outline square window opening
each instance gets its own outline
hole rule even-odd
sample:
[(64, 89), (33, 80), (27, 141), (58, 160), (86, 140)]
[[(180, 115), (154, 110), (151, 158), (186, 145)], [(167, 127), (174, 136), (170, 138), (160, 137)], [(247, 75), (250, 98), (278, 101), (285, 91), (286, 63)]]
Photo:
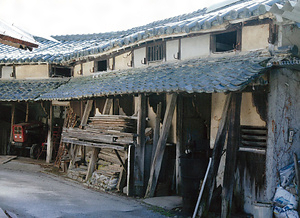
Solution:
[(98, 61), (97, 64), (97, 69), (98, 73), (100, 71), (107, 71), (107, 60), (100, 60), (102, 61)]
[(71, 70), (70, 68), (62, 67), (53, 67), (52, 70), (52, 77), (71, 77)]
[(237, 31), (235, 31), (231, 32), (223, 33), (215, 35), (215, 48), (214, 52), (222, 52), (231, 51), (235, 49), (238, 49), (237, 35)]
[(164, 47), (162, 43), (161, 44), (157, 44), (152, 46), (148, 46), (147, 49), (147, 61), (150, 62), (159, 61), (163, 60), (164, 56)]

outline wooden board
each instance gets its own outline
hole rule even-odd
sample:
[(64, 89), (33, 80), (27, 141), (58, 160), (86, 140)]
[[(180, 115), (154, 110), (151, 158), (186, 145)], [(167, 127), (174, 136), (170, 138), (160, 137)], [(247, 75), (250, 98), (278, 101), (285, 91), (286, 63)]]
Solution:
[(2, 155), (0, 157), (0, 164), (4, 164), (12, 160), (17, 158), (17, 156)]

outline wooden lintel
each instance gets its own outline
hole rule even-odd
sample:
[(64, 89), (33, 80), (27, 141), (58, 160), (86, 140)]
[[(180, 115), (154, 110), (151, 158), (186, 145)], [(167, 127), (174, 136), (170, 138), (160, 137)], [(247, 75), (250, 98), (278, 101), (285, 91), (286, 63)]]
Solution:
[(163, 124), (156, 151), (154, 157), (153, 162), (151, 167), (150, 176), (146, 192), (145, 197), (153, 197), (156, 187), (161, 167), (162, 162), (167, 139), (172, 122), (173, 115), (175, 110), (177, 98), (177, 93), (172, 93), (171, 96), (170, 101), (168, 102), (164, 118)]
[(231, 99), (232, 94), (230, 92), (227, 96), (224, 106), (221, 119), (220, 121), (218, 130), (215, 141), (212, 156), (212, 160), (211, 165), (204, 188), (203, 192), (198, 211), (198, 216), (201, 217), (207, 215), (208, 210), (210, 205), (212, 196), (214, 189), (216, 177), (218, 171), (221, 158), (223, 150), (226, 137), (227, 126), (228, 120), (228, 113), (230, 105)]

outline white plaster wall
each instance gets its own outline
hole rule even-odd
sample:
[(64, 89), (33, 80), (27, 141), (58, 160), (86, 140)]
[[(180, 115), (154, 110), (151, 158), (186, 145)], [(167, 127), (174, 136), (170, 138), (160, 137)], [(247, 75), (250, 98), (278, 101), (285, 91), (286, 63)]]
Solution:
[(87, 76), (93, 74), (94, 70), (94, 61), (89, 61), (91, 62), (87, 62), (82, 64), (83, 72), (83, 76)]
[[(286, 25), (287, 26), (282, 26), (281, 32), (282, 36), (282, 46), (293, 45), (297, 45), (299, 49), (300, 47), (300, 29), (298, 27), (294, 26)], [(300, 53), (299, 51), (298, 55)]]
[(143, 62), (145, 57), (146, 57), (146, 49), (144, 46), (143, 48), (135, 49), (134, 52), (134, 67), (141, 67), (146, 66), (140, 62)]
[(125, 53), (115, 57), (115, 70), (118, 70), (131, 68), (131, 64), (132, 56), (131, 52), (126, 52), (128, 53)]
[(241, 125), (260, 126), (266, 126), (266, 122), (262, 120), (256, 110), (256, 107), (253, 105), (252, 100), (252, 93), (242, 93), (241, 112)]
[(249, 26), (243, 27), (242, 32), (242, 37), (241, 50), (244, 51), (249, 51), (259, 49), (263, 49), (268, 48), (269, 42), (268, 44), (269, 32), (269, 24), (261, 24), (263, 25)]
[(81, 64), (78, 64), (74, 66), (74, 77), (82, 76), (81, 71)]
[(205, 34), (207, 35), (196, 36), (198, 37), (185, 38), (181, 39), (181, 58), (182, 60), (192, 58), (196, 58), (201, 56), (205, 56), (210, 54), (210, 34)]
[(11, 75), (13, 72), (13, 66), (3, 66), (2, 69), (2, 78), (5, 79), (14, 79), (14, 77), (11, 77)]
[[(267, 200), (271, 200), (275, 192), (275, 188), (279, 184), (278, 171), (283, 167), (293, 162), (293, 153), (295, 152), (299, 159), (300, 155), (300, 125), (299, 127), (300, 119), (300, 94), (299, 90), (300, 84), (300, 76), (299, 71), (295, 71), (283, 68), (284, 69), (273, 70), (270, 75), (270, 89), (268, 99), (268, 133), (266, 165), (266, 182), (267, 186), (266, 190)], [(288, 142), (288, 129), (293, 129), (295, 133), (293, 139), (292, 143)]]
[(25, 78), (38, 79), (49, 78), (49, 70), (48, 65), (24, 65), (22, 66), (16, 66), (16, 79), (27, 79)]
[(167, 41), (166, 44), (166, 61), (172, 61), (177, 60), (174, 57), (174, 56), (177, 57), (177, 53), (179, 52), (179, 40), (174, 40), (170, 41)]

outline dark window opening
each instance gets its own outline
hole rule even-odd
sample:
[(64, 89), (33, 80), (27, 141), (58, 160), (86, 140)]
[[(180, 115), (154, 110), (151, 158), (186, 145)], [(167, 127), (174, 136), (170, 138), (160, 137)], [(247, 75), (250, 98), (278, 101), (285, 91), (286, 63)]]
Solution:
[(237, 31), (232, 31), (234, 32), (229, 32), (215, 35), (215, 52), (223, 52), (230, 51), (235, 49), (239, 49), (237, 47), (238, 44), (237, 41)]
[(164, 48), (163, 44), (155, 44), (157, 45), (149, 46), (147, 48), (147, 61), (151, 62), (152, 61), (158, 61), (163, 60), (164, 56)]
[(100, 60), (102, 61), (98, 61), (97, 64), (97, 71), (107, 71), (107, 60)]
[(71, 70), (70, 68), (62, 67), (53, 67), (52, 70), (52, 77), (71, 77)]

